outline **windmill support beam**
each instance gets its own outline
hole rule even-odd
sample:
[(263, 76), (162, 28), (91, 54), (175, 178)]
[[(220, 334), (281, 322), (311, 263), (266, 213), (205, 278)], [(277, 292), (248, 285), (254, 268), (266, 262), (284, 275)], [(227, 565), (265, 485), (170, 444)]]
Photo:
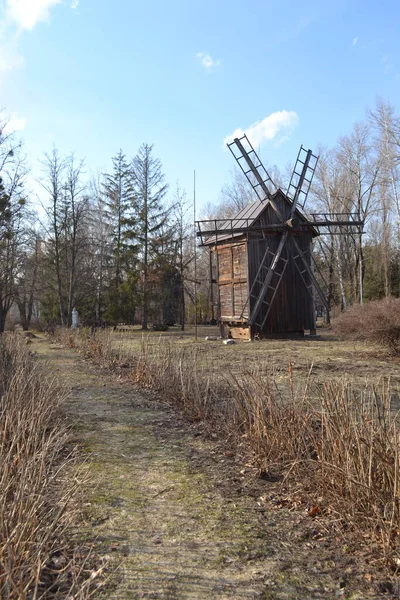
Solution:
[[(292, 233), (303, 233), (311, 228), (319, 229), (320, 228), (328, 228), (333, 227), (346, 228), (346, 231), (340, 231), (318, 232), (321, 233), (329, 233), (338, 235), (345, 233), (360, 233), (360, 229), (363, 225), (363, 222), (353, 221), (326, 221), (316, 222), (312, 221), (309, 225), (298, 223), (295, 228), (291, 227), (288, 223), (280, 223), (268, 225), (264, 225), (261, 227), (251, 227), (246, 226), (242, 227), (238, 227), (234, 225), (230, 228), (221, 229), (215, 228), (205, 229), (201, 229), (196, 233), (197, 237), (212, 236), (217, 238), (223, 236), (225, 239), (230, 236), (236, 235), (240, 233), (271, 231), (272, 232), (286, 229), (286, 228), (290, 227)], [(198, 223), (201, 228), (201, 222), (198, 222)]]
[[(274, 275), (285, 244), (288, 236), (288, 231), (286, 230), (282, 235), (279, 245), (272, 263), (269, 268), (267, 275), (261, 289), (253, 310), (250, 316), (249, 323), (252, 326), (255, 322), (257, 317), (272, 280), (273, 275)], [(268, 310), (265, 317), (265, 321), (268, 314)]]
[(336, 221), (327, 220), (323, 221), (313, 221), (309, 224), (316, 227), (336, 226), (341, 227), (345, 226), (352, 227), (361, 227), (364, 225), (363, 221)]
[(232, 229), (209, 229), (201, 230), (197, 232), (197, 237), (208, 236), (222, 236), (227, 237), (235, 235), (239, 233), (246, 233), (256, 231), (269, 231), (273, 232), (279, 230), (283, 230), (287, 227), (285, 223), (282, 224), (268, 225), (261, 227), (232, 227)]
[(329, 304), (318, 282), (315, 277), (314, 273), (312, 269), (304, 255), (295, 237), (293, 237), (293, 242), (299, 255), (301, 258), (305, 268), (321, 300), (325, 307), (329, 311), (330, 309)]

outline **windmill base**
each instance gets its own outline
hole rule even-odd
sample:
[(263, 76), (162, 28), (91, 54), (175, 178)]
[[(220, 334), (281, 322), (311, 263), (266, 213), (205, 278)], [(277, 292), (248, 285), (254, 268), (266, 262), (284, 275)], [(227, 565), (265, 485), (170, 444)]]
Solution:
[(251, 339), (251, 333), (250, 326), (244, 326), (239, 325), (235, 326), (230, 326), (229, 328), (229, 332), (228, 336), (233, 339), (242, 340), (247, 340)]
[[(278, 333), (273, 333), (257, 332), (253, 326), (237, 324), (238, 325), (231, 324), (229, 325), (225, 325), (222, 337), (226, 337), (238, 340), (242, 340), (244, 341), (254, 339), (284, 339), (303, 338), (305, 334), (305, 330), (300, 330)], [(312, 331), (310, 333), (312, 336)]]

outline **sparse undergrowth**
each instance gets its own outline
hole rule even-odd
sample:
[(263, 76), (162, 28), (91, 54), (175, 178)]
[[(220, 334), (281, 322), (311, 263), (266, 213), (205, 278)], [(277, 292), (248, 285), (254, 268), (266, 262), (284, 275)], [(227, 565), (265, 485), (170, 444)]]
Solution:
[(396, 355), (400, 355), (400, 298), (388, 297), (383, 299), (371, 301), (365, 304), (352, 306), (349, 310), (344, 313), (335, 321), (334, 328), (335, 332), (343, 339), (358, 340), (374, 343), (388, 349), (391, 354)]
[[(391, 393), (389, 383), (382, 380), (355, 388), (350, 380), (314, 383), (310, 379), (302, 386), (296, 386), (289, 366), (290, 392), (283, 396), (276, 384), (273, 373), (256, 363), (244, 373), (217, 373), (207, 367), (207, 361), (198, 361), (198, 348), (178, 347), (163, 339), (157, 344), (149, 344), (149, 338), (143, 338), (140, 354), (129, 356), (113, 351), (109, 332), (75, 332), (59, 330), (56, 335), (59, 341), (80, 350), (86, 357), (108, 368), (124, 362), (125, 370), (136, 384), (158, 391), (163, 399), (180, 407), (193, 420), (202, 420), (210, 430), (217, 432), (237, 448), (251, 452), (253, 462), (266, 477), (279, 476), (286, 482), (295, 482), (310, 498), (312, 515), (323, 514), (332, 515), (331, 522), (345, 534), (359, 534), (364, 543), (376, 542), (389, 565), (396, 571), (400, 565), (399, 446), (400, 436), (396, 416), (390, 409)], [(207, 359), (212, 365), (213, 357), (211, 349)]]
[(65, 392), (46, 367), (40, 364), (33, 358), (20, 336), (5, 333), (0, 339), (0, 587), (0, 596), (3, 600), (53, 598), (88, 598), (93, 574), (89, 569), (90, 552), (73, 541), (73, 527), (77, 522), (76, 500), (80, 482), (75, 453), (70, 444), (70, 437), (60, 415), (60, 405), (65, 397)]

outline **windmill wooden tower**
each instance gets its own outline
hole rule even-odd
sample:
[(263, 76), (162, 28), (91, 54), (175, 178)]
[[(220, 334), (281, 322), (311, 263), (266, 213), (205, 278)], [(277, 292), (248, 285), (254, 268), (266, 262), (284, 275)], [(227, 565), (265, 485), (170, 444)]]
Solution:
[(197, 221), (197, 233), (203, 246), (208, 246), (210, 250), (210, 270), (212, 301), (216, 307), (219, 321), (232, 337), (252, 338), (256, 335), (262, 337), (279, 334), (304, 333), (305, 329), (315, 332), (315, 295), (329, 312), (329, 307), (324, 291), (326, 284), (315, 276), (315, 267), (312, 255), (313, 240), (320, 234), (360, 233), (363, 224), (358, 215), (350, 213), (314, 214), (306, 216), (304, 209), (318, 160), (311, 150), (306, 150), (301, 146), (287, 191), (277, 189), (246, 135), (227, 145), (259, 198), (238, 213), (233, 219), (221, 219)]

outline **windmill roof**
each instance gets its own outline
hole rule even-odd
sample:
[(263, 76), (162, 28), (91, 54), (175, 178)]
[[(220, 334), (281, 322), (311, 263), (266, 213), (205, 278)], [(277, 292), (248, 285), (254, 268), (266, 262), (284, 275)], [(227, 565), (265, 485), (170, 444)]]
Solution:
[[(233, 228), (237, 227), (238, 228), (245, 226), (238, 220), (243, 219), (252, 220), (252, 224), (261, 215), (263, 211), (268, 205), (268, 201), (258, 199), (245, 207), (234, 217), (235, 223)], [(275, 199), (280, 194), (291, 206), (292, 202), (281, 189), (279, 189), (272, 195), (272, 199)], [(295, 212), (297, 217), (306, 222), (308, 221), (305, 215), (297, 207)]]
[[(257, 199), (257, 200), (249, 204), (242, 209), (231, 219), (222, 219), (215, 222), (219, 224), (215, 228), (219, 231), (228, 230), (231, 232), (237, 229), (241, 229), (247, 227), (251, 227), (260, 216), (269, 204), (268, 200), (263, 200)], [(222, 235), (218, 233), (216, 236), (209, 236), (204, 242), (206, 245), (215, 243), (217, 241), (221, 241), (242, 235), (243, 235), (242, 231), (237, 233), (229, 233)], [(274, 200), (279, 194), (285, 199), (288, 204), (292, 204), (291, 200), (279, 189), (271, 196)], [(295, 215), (304, 222), (310, 223), (309, 222), (305, 215), (296, 207)], [(317, 235), (317, 231), (311, 226), (312, 231)]]

